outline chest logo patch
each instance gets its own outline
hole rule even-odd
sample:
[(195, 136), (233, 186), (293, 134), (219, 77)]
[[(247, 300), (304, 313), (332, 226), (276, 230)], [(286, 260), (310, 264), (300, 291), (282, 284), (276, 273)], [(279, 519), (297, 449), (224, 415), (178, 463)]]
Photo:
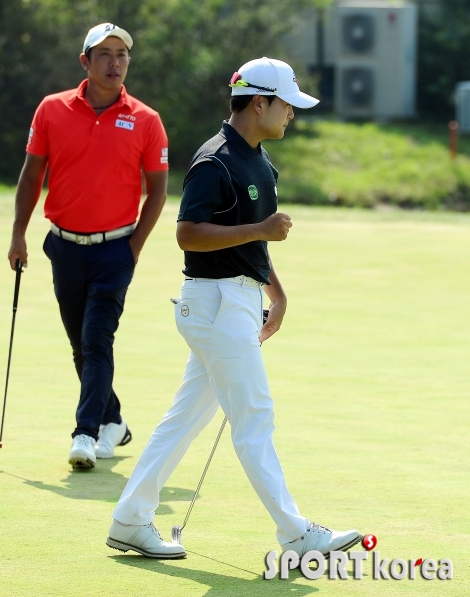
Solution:
[(134, 128), (134, 122), (129, 122), (124, 120), (118, 119), (117, 118), (115, 125), (116, 127), (131, 130), (135, 129)]
[(257, 187), (254, 185), (249, 185), (248, 187), (248, 191), (249, 195), (252, 200), (257, 200), (259, 195)]

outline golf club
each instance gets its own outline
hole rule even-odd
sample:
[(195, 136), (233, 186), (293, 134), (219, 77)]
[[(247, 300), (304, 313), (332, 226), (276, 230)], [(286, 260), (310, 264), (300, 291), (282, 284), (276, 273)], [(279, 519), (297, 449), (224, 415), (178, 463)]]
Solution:
[[(186, 525), (201, 486), (206, 474), (214, 453), (219, 441), (227, 421), (227, 417), (225, 417), (220, 428), (210, 455), (205, 467), (189, 508), (183, 523), (182, 525), (173, 526), (171, 532), (172, 542), (181, 545), (182, 531)], [(266, 322), (269, 315), (269, 309), (263, 309), (263, 326)]]
[(12, 350), (14, 330), (18, 300), (22, 268), (22, 262), (17, 258), (16, 265), (16, 275), (14, 292), (12, 325), (11, 330), (10, 342), (8, 360), (6, 378), (4, 398), (0, 431), (0, 448), (4, 447), (2, 442), (4, 421), (8, 386)]
[(173, 526), (171, 532), (172, 542), (181, 545), (182, 531), (186, 525), (198, 494), (201, 486), (204, 479), (213, 456), (227, 421), (227, 417), (224, 417), (223, 421), (211, 452), (203, 472), (200, 480), (185, 518), (183, 524), (179, 526)]

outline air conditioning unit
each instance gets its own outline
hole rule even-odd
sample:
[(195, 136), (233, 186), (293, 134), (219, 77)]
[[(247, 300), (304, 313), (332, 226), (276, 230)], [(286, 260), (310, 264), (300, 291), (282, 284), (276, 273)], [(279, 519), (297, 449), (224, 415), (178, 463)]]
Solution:
[(304, 72), (308, 72), (319, 67), (334, 67), (334, 61), (333, 56), (334, 54), (331, 42), (331, 27), (330, 8), (320, 11), (310, 7), (299, 12), (293, 22), (293, 27), (289, 34), (285, 35), (283, 41), (287, 55), (295, 60), (297, 64), (303, 67)]
[(456, 87), (455, 97), (456, 109), (456, 117), (459, 127), (459, 132), (465, 134), (470, 133), (470, 81), (465, 81), (457, 84)]
[(408, 118), (415, 116), (416, 72), (417, 8), (413, 3), (404, 1), (370, 0), (338, 0), (329, 12), (330, 27), (335, 67), (335, 110), (339, 116), (347, 118), (370, 118), (379, 119)]

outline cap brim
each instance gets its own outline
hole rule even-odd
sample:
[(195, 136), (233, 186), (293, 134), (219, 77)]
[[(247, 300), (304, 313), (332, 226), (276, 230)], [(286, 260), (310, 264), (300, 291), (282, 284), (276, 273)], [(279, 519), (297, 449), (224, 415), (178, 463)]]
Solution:
[(108, 37), (114, 36), (120, 38), (126, 45), (129, 50), (132, 48), (133, 42), (132, 37), (124, 30), (119, 28), (119, 29), (111, 31), (107, 36)]
[(295, 107), (304, 109), (311, 108), (317, 105), (321, 101), (311, 96), (299, 91), (300, 92), (281, 94), (277, 94), (278, 97), (288, 103)]

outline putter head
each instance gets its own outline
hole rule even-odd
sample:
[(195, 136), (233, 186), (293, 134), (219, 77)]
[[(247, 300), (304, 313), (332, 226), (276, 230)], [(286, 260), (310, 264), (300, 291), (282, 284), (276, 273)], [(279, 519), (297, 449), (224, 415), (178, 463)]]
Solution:
[(176, 525), (178, 526), (173, 526), (172, 529), (171, 533), (172, 543), (175, 543), (181, 545), (182, 530), (183, 528), (184, 527)]

